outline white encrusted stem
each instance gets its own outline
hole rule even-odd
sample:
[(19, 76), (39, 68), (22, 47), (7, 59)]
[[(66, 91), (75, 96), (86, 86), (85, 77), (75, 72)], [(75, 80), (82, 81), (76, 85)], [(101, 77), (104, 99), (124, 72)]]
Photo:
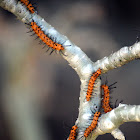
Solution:
[[(28, 24), (33, 21), (37, 23), (42, 29), (46, 34), (52, 38), (56, 38), (54, 40), (59, 43), (63, 45), (64, 49), (63, 54), (64, 52), (63, 58), (67, 60), (72, 68), (77, 72), (81, 81), (81, 87), (80, 100), (79, 115), (78, 122), (81, 120), (83, 120), (83, 115), (90, 114), (90, 117), (92, 114), (90, 108), (92, 108), (94, 106), (96, 107), (97, 105), (97, 109), (99, 109), (101, 103), (100, 84), (101, 79), (98, 79), (95, 85), (94, 91), (92, 92), (96, 92), (94, 96), (96, 98), (92, 98), (93, 101), (87, 102), (85, 96), (86, 98), (86, 85), (87, 85), (91, 75), (94, 72), (98, 69), (98, 67), (94, 67), (92, 62), (83, 51), (69, 40), (68, 39), (66, 36), (62, 35), (57, 31), (41, 17), (35, 13), (33, 14), (31, 14), (25, 6), (19, 2), (18, 2), (15, 0), (3, 0), (0, 4), (3, 8), (11, 12), (17, 16), (19, 20), (20, 20), (24, 23), (28, 23)], [(87, 122), (83, 123), (84, 124)]]
[(94, 87), (93, 96), (95, 98), (91, 98), (91, 99), (88, 103), (86, 100), (86, 92), (82, 92), (84, 88), (86, 83), (84, 83), (85, 81), (82, 82), (81, 86), (80, 101), (79, 113), (78, 118), (76, 122), (76, 124), (78, 127), (78, 134), (77, 139), (78, 139), (84, 135), (84, 132), (87, 127), (91, 124), (93, 117), (94, 113), (99, 110), (101, 103), (101, 95), (100, 91), (101, 81), (99, 77), (96, 81), (96, 83)]
[(104, 57), (103, 59), (99, 60), (98, 61), (94, 63), (94, 65), (99, 67), (100, 65), (100, 69), (101, 67), (103, 73), (107, 72), (108, 71), (122, 66), (133, 60), (140, 58), (140, 41), (139, 43), (135, 43), (135, 44), (129, 47), (124, 47), (122, 48), (118, 51), (112, 54), (108, 57)]
[(120, 140), (125, 140), (124, 134), (122, 133), (120, 129), (116, 129), (111, 132), (111, 133), (114, 138)]
[[(91, 121), (88, 120), (92, 118), (93, 118), (93, 114), (99, 109), (101, 102), (101, 94), (100, 92), (101, 80), (99, 79), (96, 81), (93, 92), (93, 97), (90, 102), (87, 102), (86, 99), (86, 91), (89, 79), (90, 79), (91, 74), (97, 70), (99, 68), (93, 66), (93, 63), (82, 50), (70, 41), (66, 36), (62, 35), (57, 31), (41, 17), (35, 13), (33, 14), (31, 14), (25, 6), (19, 2), (18, 2), (15, 0), (3, 0), (0, 4), (3, 8), (11, 12), (15, 15), (16, 15), (18, 19), (22, 21), (24, 23), (31, 24), (29, 23), (33, 21), (35, 22), (41, 27), (45, 34), (47, 34), (49, 37), (54, 38), (55, 42), (56, 42), (63, 45), (64, 48), (63, 53), (64, 53), (63, 58), (67, 60), (72, 68), (77, 72), (81, 81), (80, 103), (78, 119), (77, 118), (76, 124), (78, 125), (79, 133), (83, 133), (88, 126), (89, 126)], [(27, 27), (31, 27), (29, 26), (27, 25)]]
[(132, 122), (132, 121), (136, 122), (140, 122), (140, 105), (131, 105), (121, 104), (116, 108), (112, 110), (112, 111), (105, 114), (100, 117), (99, 119), (97, 128), (93, 131), (91, 140), (94, 140), (94, 137), (97, 137), (98, 135), (102, 135), (106, 133), (110, 133), (115, 137), (120, 140), (124, 140), (125, 139), (123, 133), (119, 130), (117, 130), (120, 125), (126, 122)]
[[(93, 64), (92, 62), (82, 50), (69, 40), (68, 39), (67, 37), (61, 34), (53, 27), (49, 24), (41, 17), (35, 13), (33, 14), (29, 12), (25, 5), (21, 4), (19, 1), (15, 0), (1, 0), (0, 2), (0, 6), (5, 9), (11, 12), (15, 15), (16, 15), (18, 19), (22, 21), (24, 23), (31, 24), (29, 23), (33, 21), (35, 22), (41, 27), (45, 34), (46, 34), (50, 37), (56, 42), (63, 45), (64, 48), (63, 53), (66, 55), (62, 55), (69, 63), (72, 68), (74, 68), (78, 75), (79, 75), (80, 79), (87, 79), (91, 73), (96, 71), (97, 69), (98, 68), (94, 69)], [(31, 26), (26, 26), (29, 27)]]
[(94, 87), (95, 87), (93, 91), (93, 97), (90, 102), (87, 102), (85, 96), (86, 98), (86, 89), (87, 89), (86, 85), (88, 85), (88, 82), (92, 73), (96, 71), (99, 68), (93, 66), (93, 63), (82, 50), (70, 41), (68, 39), (66, 36), (62, 35), (58, 32), (49, 24), (41, 17), (35, 13), (33, 14), (30, 13), (26, 7), (19, 2), (17, 2), (14, 0), (4, 0), (2, 1), (4, 2), (0, 3), (2, 7), (16, 15), (21, 21), (25, 23), (29, 23), (33, 21), (37, 23), (43, 30), (48, 36), (55, 38), (55, 41), (63, 45), (64, 49), (63, 53), (66, 55), (62, 55), (69, 63), (70, 65), (77, 73), (78, 74), (81, 81), (80, 103), (79, 111), (79, 115), (77, 121), (79, 132), (84, 132), (87, 126), (88, 127), (89, 126), (91, 121), (88, 120), (91, 118), (93, 118), (92, 114), (99, 110), (99, 109), (101, 102), (101, 95), (100, 91), (101, 81), (100, 79), (97, 80)]
[[(25, 5), (21, 4), (20, 1), (16, 0), (0, 0), (0, 6), (5, 9), (13, 13), (20, 20), (24, 23), (31, 24), (29, 23), (33, 21), (37, 23), (37, 24), (44, 32), (47, 35), (55, 42), (61, 44), (65, 48), (62, 52), (64, 55), (61, 56), (68, 61), (70, 65), (77, 73), (78, 74), (81, 81), (80, 102), (79, 113), (78, 118), (76, 122), (76, 125), (78, 125), (78, 135), (77, 139), (83, 136), (85, 129), (90, 125), (91, 121), (88, 120), (92, 118), (93, 118), (94, 113), (99, 110), (99, 109), (101, 105), (101, 94), (100, 90), (101, 82), (100, 78), (97, 79), (94, 88), (92, 96), (94, 97), (88, 102), (86, 100), (86, 91), (88, 82), (92, 73), (96, 71), (99, 68), (101, 68), (103, 74), (104, 73), (112, 69), (114, 69), (122, 66), (135, 59), (136, 59), (140, 58), (140, 43), (135, 43), (133, 46), (129, 47), (125, 47), (114, 53), (109, 56), (97, 61), (97, 62), (93, 63), (82, 50), (73, 43), (65, 36), (61, 34), (57, 31), (41, 17), (36, 13), (32, 14), (29, 12)], [(140, 119), (140, 107), (138, 106), (134, 106), (120, 105), (118, 108), (114, 109), (110, 112), (101, 116), (99, 120), (98, 127), (93, 131), (92, 135), (92, 139), (96, 139), (97, 136), (107, 133), (111, 133), (115, 138), (123, 140), (125, 139), (123, 135), (119, 129), (118, 128), (122, 123), (130, 121), (139, 121)], [(28, 28), (31, 25), (27, 25)], [(121, 135), (120, 137), (117, 135)]]

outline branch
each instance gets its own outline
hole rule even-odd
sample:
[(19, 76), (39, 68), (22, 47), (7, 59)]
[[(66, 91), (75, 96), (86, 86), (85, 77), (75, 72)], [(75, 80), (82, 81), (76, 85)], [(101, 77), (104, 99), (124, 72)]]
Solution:
[(93, 131), (92, 136), (92, 138), (90, 139), (94, 140), (98, 135), (102, 135), (106, 133), (110, 133), (116, 138), (120, 140), (124, 140), (125, 139), (121, 131), (118, 129), (120, 125), (121, 125), (126, 122), (140, 122), (140, 105), (133, 105), (119, 104), (119, 106), (111, 111), (112, 112), (109, 112), (101, 116), (99, 119), (97, 128)]
[[(0, 6), (6, 10), (13, 13), (16, 17), (24, 23), (29, 24), (33, 21), (39, 24), (38, 25), (39, 27), (40, 25), (46, 35), (52, 38), (53, 41), (60, 44), (65, 48), (62, 52), (66, 55), (62, 55), (64, 59), (66, 59), (69, 63), (72, 68), (76, 71), (80, 78), (81, 79), (87, 79), (87, 75), (88, 77), (92, 72), (98, 70), (93, 68), (93, 63), (82, 50), (73, 43), (65, 36), (61, 34), (53, 27), (49, 24), (40, 16), (36, 13), (33, 14), (29, 12), (25, 5), (23, 5), (20, 1), (14, 0), (0, 0)], [(29, 28), (30, 28), (30, 26), (26, 26)]]
[[(134, 45), (129, 47), (125, 47), (121, 49), (113, 54), (112, 54), (108, 57), (106, 57), (101, 60), (99, 60), (93, 64), (94, 68), (100, 68), (102, 69), (102, 73), (104, 73), (112, 69), (123, 66), (125, 64), (126, 64), (131, 61), (136, 59), (140, 58), (140, 41), (139, 43), (135, 43)], [(94, 88), (95, 89), (93, 92), (93, 97), (89, 104), (83, 100), (80, 100), (79, 116), (78, 117), (76, 124), (78, 124), (78, 128), (79, 128), (78, 132), (78, 136), (77, 139), (81, 138), (84, 134), (84, 130), (88, 127), (91, 122), (92, 121), (88, 121), (94, 117), (92, 115), (95, 110), (98, 111), (100, 107), (101, 103), (101, 99), (100, 86), (99, 88), (100, 83), (97, 82), (101, 82), (99, 80), (99, 78), (96, 82), (98, 83)], [(114, 137), (117, 138), (119, 137), (118, 134), (120, 135), (121, 133), (121, 140), (123, 140), (125, 139), (122, 132), (119, 129), (115, 130), (113, 128), (112, 132), (111, 132)], [(81, 91), (80, 98), (80, 99), (84, 98), (86, 93), (83, 92), (83, 94)], [(98, 133), (99, 132), (95, 131), (96, 133), (92, 132), (95, 134), (94, 137), (95, 140), (98, 135)], [(87, 84), (88, 84), (88, 81), (85, 81), (87, 82), (82, 84), (84, 85), (80, 87), (82, 87)], [(115, 124), (114, 124), (117, 129), (119, 127), (117, 123)], [(103, 131), (103, 134), (108, 133), (105, 131)], [(107, 124), (106, 127), (107, 131), (108, 129)], [(97, 109), (95, 107), (96, 105), (98, 106)], [(82, 92), (83, 88), (81, 88), (81, 90)], [(97, 86), (98, 84), (98, 88), (96, 88)], [(95, 98), (98, 97), (97, 99)], [(93, 104), (94, 102), (95, 104)], [(90, 110), (92, 111), (89, 111)]]
[(64, 48), (63, 53), (64, 53), (63, 58), (67, 60), (72, 68), (76, 71), (79, 76), (81, 83), (80, 102), (79, 113), (78, 118), (76, 122), (76, 124), (78, 124), (79, 131), (80, 131), (84, 132), (86, 128), (90, 124), (89, 119), (92, 118), (93, 113), (94, 113), (98, 110), (99, 110), (101, 103), (101, 95), (100, 91), (101, 81), (100, 79), (97, 80), (94, 87), (93, 93), (94, 98), (91, 99), (91, 102), (86, 102), (86, 93), (85, 89), (87, 88), (86, 86), (88, 83), (90, 77), (93, 72), (97, 71), (98, 67), (93, 67), (93, 63), (82, 50), (70, 41), (66, 36), (62, 35), (57, 31), (42, 18), (38, 15), (36, 13), (32, 14), (31, 14), (25, 6), (15, 0), (4, 0), (0, 2), (0, 6), (16, 15), (18, 19), (22, 21), (24, 23), (28, 23), (29, 25), (31, 21), (32, 23), (32, 20), (37, 23), (38, 23), (39, 27), (40, 25), (44, 31), (47, 35), (52, 37), (57, 43), (62, 44)]
[[(115, 68), (120, 67), (135, 59), (136, 59), (140, 58), (140, 43), (135, 43), (133, 46), (129, 47), (125, 47), (116, 52), (108, 57), (104, 57), (103, 59), (96, 61), (98, 62), (93, 63), (84, 52), (67, 38), (66, 36), (62, 35), (57, 31), (41, 17), (35, 13), (30, 13), (26, 7), (19, 2), (21, 1), (13, 0), (0, 0), (0, 6), (5, 9), (13, 13), (20, 20), (24, 23), (25, 23), (29, 24), (33, 21), (37, 23), (39, 27), (41, 27), (46, 35), (50, 37), (55, 42), (62, 45), (64, 48), (62, 57), (67, 60), (70, 65), (77, 73), (78, 74), (81, 81), (81, 87), (80, 96), (79, 101), (80, 99), (79, 114), (76, 123), (78, 127), (78, 137), (76, 138), (81, 138), (79, 137), (84, 135), (83, 134), (85, 130), (90, 124), (92, 119), (95, 112), (98, 111), (101, 105), (101, 94), (100, 89), (101, 83), (101, 79), (97, 79), (94, 87), (91, 100), (88, 103), (86, 100), (86, 93), (87, 85), (89, 81), (91, 74), (97, 70), (97, 69), (101, 68), (102, 72), (102, 74), (110, 70)], [(102, 115), (99, 121), (98, 127), (93, 131), (92, 136), (93, 139), (97, 139), (95, 138), (99, 135), (101, 135), (106, 133), (110, 133), (115, 137), (119, 139), (119, 135), (121, 135), (121, 140), (125, 139), (124, 138), (123, 134), (121, 132), (118, 128), (122, 123), (129, 121), (137, 121), (137, 119), (133, 116), (133, 112), (131, 108), (136, 108), (135, 110), (140, 107), (134, 106), (120, 105), (119, 107), (106, 114)], [(129, 117), (129, 120), (126, 119), (124, 115), (127, 113)], [(30, 29), (30, 25), (26, 26)], [(122, 109), (126, 109), (128, 112), (124, 110)], [(135, 111), (136, 114), (139, 111)]]
[(118, 51), (112, 54), (108, 57), (104, 57), (103, 59), (99, 60), (97, 62), (96, 61), (94, 65), (99, 67), (101, 68), (103, 73), (104, 73), (108, 71), (122, 66), (133, 60), (138, 59), (140, 58), (140, 41), (138, 44), (138, 42), (133, 45), (129, 47), (124, 47), (122, 48)]

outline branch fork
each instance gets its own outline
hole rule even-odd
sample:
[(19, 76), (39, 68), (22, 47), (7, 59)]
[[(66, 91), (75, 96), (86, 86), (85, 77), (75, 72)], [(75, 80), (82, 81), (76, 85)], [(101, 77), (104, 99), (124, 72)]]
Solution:
[[(16, 0), (0, 0), (0, 6), (6, 10), (10, 11), (12, 13), (20, 20), (24, 23), (29, 23), (32, 21), (38, 23), (38, 26), (41, 26), (46, 34), (49, 36), (53, 37), (57, 43), (62, 44), (64, 48), (62, 57), (67, 60), (69, 64), (77, 73), (81, 82), (81, 88), (79, 100), (80, 100), (79, 110), (79, 114), (75, 124), (76, 125), (78, 126), (77, 136), (77, 140), (81, 139), (81, 136), (83, 136), (85, 129), (89, 126), (91, 122), (91, 118), (93, 118), (93, 114), (100, 109), (101, 105), (101, 99), (102, 101), (100, 89), (101, 85), (101, 79), (99, 78), (96, 80), (92, 94), (93, 96), (89, 102), (86, 101), (86, 91), (84, 90), (86, 87), (90, 78), (90, 75), (95, 72), (100, 68), (102, 71), (102, 75), (110, 70), (120, 67), (128, 63), (133, 60), (138, 59), (140, 58), (140, 42), (137, 42), (133, 45), (129, 47), (124, 47), (109, 56), (102, 59), (95, 62), (92, 62), (88, 56), (77, 46), (73, 43), (65, 36), (61, 34), (57, 31), (41, 17), (36, 13), (36, 12), (32, 14), (22, 3)], [(100, 118), (99, 119), (98, 124), (96, 128), (90, 135), (87, 139), (88, 140), (94, 140), (100, 135), (102, 135), (106, 133), (111, 133), (114, 137), (115, 138), (119, 140), (125, 140), (123, 133), (119, 130), (119, 126), (124, 123), (127, 122), (133, 121), (138, 122), (140, 122), (140, 105), (130, 105), (120, 104), (118, 107), (107, 113), (106, 114), (102, 114)]]

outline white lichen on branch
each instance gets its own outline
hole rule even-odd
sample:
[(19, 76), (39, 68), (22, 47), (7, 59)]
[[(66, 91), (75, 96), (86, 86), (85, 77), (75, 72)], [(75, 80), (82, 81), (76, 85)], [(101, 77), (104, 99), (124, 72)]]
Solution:
[(102, 135), (106, 133), (110, 133), (116, 138), (120, 140), (121, 140), (125, 139), (122, 132), (118, 129), (119, 126), (126, 122), (140, 122), (140, 105), (133, 105), (119, 104), (119, 106), (111, 111), (107, 113), (102, 115), (99, 119), (98, 125), (95, 131), (93, 131), (92, 136), (91, 135), (92, 139), (92, 140), (99, 135)]
[[(102, 74), (108, 72), (108, 71), (122, 66), (133, 60), (138, 59), (140, 58), (140, 43), (136, 43), (132, 46), (128, 47), (124, 47), (118, 51), (112, 54), (108, 57), (104, 57), (103, 59), (99, 60), (96, 62), (92, 62), (84, 52), (77, 46), (73, 43), (65, 36), (61, 34), (57, 31), (41, 17), (36, 13), (33, 13), (33, 14), (29, 12), (25, 5), (21, 4), (21, 2), (16, 0), (0, 0), (0, 6), (6, 10), (10, 11), (11, 12), (20, 20), (24, 23), (30, 24), (26, 26), (29, 28), (32, 21), (36, 22), (43, 30), (45, 34), (53, 38), (57, 43), (61, 44), (64, 48), (64, 50), (62, 51), (64, 55), (61, 56), (68, 61), (70, 66), (76, 71), (79, 76), (81, 83), (80, 99), (79, 113), (78, 117), (76, 121), (76, 125), (78, 126), (78, 132), (77, 139), (82, 138), (85, 130), (90, 124), (92, 120), (94, 113), (100, 109), (101, 105), (101, 99), (102, 101), (100, 88), (101, 84), (101, 79), (99, 78), (96, 80), (92, 94), (92, 97), (90, 101), (86, 101), (86, 91), (88, 83), (89, 80), (92, 73), (96, 71), (100, 68), (102, 72)], [(88, 139), (96, 139), (97, 136), (100, 135), (107, 133), (111, 133), (116, 139), (124, 140), (125, 139), (123, 134), (118, 128), (119, 126), (125, 122), (132, 121), (139, 122), (140, 120), (140, 106), (121, 105), (120, 106), (110, 112), (106, 114), (101, 115), (99, 119), (98, 125), (96, 129), (92, 132), (92, 137), (88, 137)]]
[(108, 71), (122, 66), (133, 60), (138, 59), (140, 58), (140, 43), (136, 42), (138, 43), (136, 43), (133, 45), (129, 47), (124, 47), (122, 48), (118, 51), (112, 54), (108, 57), (104, 57), (103, 59), (99, 60), (93, 64), (96, 66), (99, 66), (101, 68), (103, 73), (108, 72)]

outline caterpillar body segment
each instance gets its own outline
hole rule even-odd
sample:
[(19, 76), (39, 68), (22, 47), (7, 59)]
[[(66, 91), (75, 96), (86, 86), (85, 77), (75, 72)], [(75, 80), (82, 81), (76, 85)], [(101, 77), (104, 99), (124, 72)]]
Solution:
[(76, 138), (76, 133), (77, 135), (76, 131), (78, 127), (75, 125), (74, 125), (71, 130), (70, 133), (68, 140), (75, 140)]
[(96, 79), (101, 75), (101, 69), (100, 68), (94, 73), (93, 73), (89, 81), (88, 86), (86, 98), (87, 102), (88, 100), (89, 102), (92, 95), (93, 90)]
[(87, 128), (86, 129), (84, 133), (84, 137), (87, 138), (91, 132), (92, 131), (94, 130), (97, 125), (98, 121), (98, 119), (101, 113), (99, 112), (95, 112), (93, 119), (90, 126)]
[(29, 0), (20, 0), (20, 2), (24, 4), (25, 6), (26, 4), (26, 6), (32, 14), (35, 13), (35, 9), (31, 3), (30, 4)]
[(101, 88), (103, 89), (104, 93), (102, 103), (102, 108), (103, 108), (105, 113), (109, 112), (113, 109), (110, 107), (110, 100), (109, 102), (110, 98), (110, 94), (109, 96), (110, 93), (109, 86), (105, 85), (102, 85)]
[(48, 49), (48, 51), (50, 47), (52, 49), (51, 53), (55, 50), (60, 51), (64, 50), (64, 47), (62, 45), (55, 42), (47, 36), (44, 32), (45, 31), (42, 31), (41, 27), (38, 26), (36, 22), (32, 21), (30, 24), (31, 27), (33, 31), (42, 42), (49, 47)]

